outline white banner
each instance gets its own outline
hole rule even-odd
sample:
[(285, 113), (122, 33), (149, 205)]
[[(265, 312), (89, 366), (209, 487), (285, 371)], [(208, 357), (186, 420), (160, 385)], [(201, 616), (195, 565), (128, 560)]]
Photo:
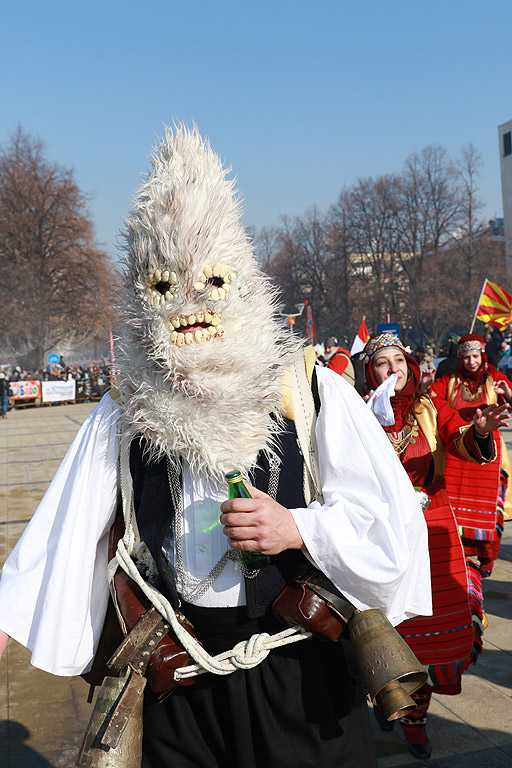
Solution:
[(71, 400), (75, 400), (76, 396), (76, 383), (74, 379), (67, 381), (45, 381), (41, 383), (42, 389), (42, 399), (43, 403), (48, 402), (57, 402)]

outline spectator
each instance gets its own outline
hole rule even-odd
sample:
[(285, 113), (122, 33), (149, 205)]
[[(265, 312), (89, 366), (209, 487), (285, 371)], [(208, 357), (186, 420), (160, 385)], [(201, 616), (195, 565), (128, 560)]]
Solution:
[(498, 364), (498, 369), (504, 371), (506, 375), (510, 378), (512, 374), (512, 349), (511, 345), (507, 341), (503, 341), (501, 345), (501, 357)]
[(353, 386), (355, 385), (355, 379), (354, 370), (349, 351), (338, 345), (337, 337), (331, 336), (326, 339), (324, 344), (325, 350), (325, 365), (329, 368), (343, 377)]
[(2, 370), (0, 373), (0, 402), (1, 414), (2, 418), (7, 418), (9, 395), (9, 382), (4, 372)]
[(323, 344), (315, 344), (314, 349), (316, 358), (316, 362), (318, 365), (325, 366), (326, 362), (325, 357), (325, 350)]
[(501, 332), (493, 328), (489, 331), (489, 327), (487, 327), (485, 335), (486, 344), (485, 347), (485, 351), (487, 358), (489, 364), (496, 367), (497, 366), (501, 356), (501, 344), (503, 340), (503, 336)]
[(459, 366), (459, 361), (458, 346), (455, 340), (452, 338), (448, 340), (447, 355), (439, 364), (436, 371), (435, 380), (448, 373), (455, 371)]

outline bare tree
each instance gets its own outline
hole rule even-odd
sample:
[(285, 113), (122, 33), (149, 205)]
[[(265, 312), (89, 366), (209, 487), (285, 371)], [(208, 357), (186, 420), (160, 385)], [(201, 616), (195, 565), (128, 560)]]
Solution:
[(19, 128), (8, 145), (0, 150), (0, 293), (3, 309), (1, 341), (15, 350), (31, 349), (33, 366), (41, 367), (49, 350), (56, 348), (61, 341), (70, 337), (80, 340), (92, 337), (108, 325), (112, 303), (113, 269), (106, 254), (95, 244), (93, 227), (85, 199), (77, 185), (72, 172), (48, 161), (45, 157), (43, 144)]
[(399, 236), (398, 256), (406, 279), (407, 291), (404, 306), (404, 324), (408, 324), (419, 337), (432, 341), (445, 333), (454, 312), (451, 291), (454, 282), (446, 268), (444, 246), (459, 234), (463, 213), (463, 189), (458, 168), (442, 146), (432, 145), (407, 157), (400, 179), (400, 197), (397, 207), (397, 229)]
[(271, 267), (271, 272), (282, 288), (286, 304), (290, 306), (307, 298), (312, 308), (318, 333), (320, 336), (334, 333), (341, 337), (346, 335), (347, 310), (350, 287), (344, 256), (346, 252), (345, 235), (342, 212), (339, 206), (326, 216), (322, 215), (316, 208), (310, 209), (304, 216), (292, 219), (283, 217), (278, 233), (278, 248)]
[(478, 264), (482, 243), (480, 239), (475, 238), (475, 233), (483, 228), (484, 222), (477, 217), (484, 206), (477, 196), (478, 191), (477, 182), (483, 163), (481, 156), (474, 146), (470, 143), (462, 149), (458, 163), (458, 168), (463, 189), (461, 231), (462, 240), (461, 255), (465, 270), (464, 278), (467, 286), (466, 296), (473, 297), (480, 289), (481, 283)]
[(408, 157), (400, 173), (362, 179), (343, 189), (337, 201), (324, 216), (315, 208), (300, 217), (283, 219), (280, 227), (261, 231), (260, 248), (264, 265), (282, 287), (286, 303), (291, 305), (305, 297), (312, 303), (318, 329), (351, 339), (364, 315), (373, 331), (387, 316), (400, 322), (404, 339), (440, 344), (448, 330), (468, 327), (484, 277), (502, 284), (505, 277), (502, 235), (478, 220), (481, 204), (478, 198), (477, 180), (481, 163), (480, 156), (471, 144), (464, 148), (455, 163), (443, 147), (432, 145)]
[(249, 233), (252, 237), (256, 257), (261, 266), (264, 271), (268, 271), (273, 260), (279, 248), (279, 230), (275, 227), (264, 227), (257, 231), (253, 228), (249, 228)]

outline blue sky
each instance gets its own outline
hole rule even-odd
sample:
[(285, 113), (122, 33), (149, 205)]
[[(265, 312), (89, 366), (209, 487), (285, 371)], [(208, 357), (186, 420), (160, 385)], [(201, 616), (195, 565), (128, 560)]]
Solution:
[(407, 155), (431, 143), (440, 143), (454, 156), (471, 140), (484, 158), (479, 193), (485, 203), (484, 218), (502, 214), (497, 125), (512, 118), (512, 4), (506, 0), (413, 0), (263, 1), (144, 0), (16, 2), (12, 0), (2, 8), (3, 41), (0, 51), (0, 143), (4, 144), (17, 125), (45, 141), (49, 158), (74, 169), (80, 188), (89, 195), (98, 238), (114, 255), (114, 243), (156, 136), (162, 132), (162, 123), (195, 121), (237, 176), (244, 203), (244, 223), (258, 227), (278, 223), (281, 214), (300, 215), (314, 203), (324, 211), (344, 186), (361, 177), (399, 171)]

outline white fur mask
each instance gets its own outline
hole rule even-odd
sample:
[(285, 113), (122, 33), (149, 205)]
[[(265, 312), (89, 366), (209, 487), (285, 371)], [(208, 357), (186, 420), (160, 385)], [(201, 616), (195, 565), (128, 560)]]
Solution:
[(174, 133), (168, 129), (152, 156), (153, 169), (137, 195), (124, 237), (127, 245), (126, 300), (121, 310), (122, 326), (118, 384), (123, 405), (125, 439), (142, 434), (149, 440), (152, 456), (183, 457), (193, 469), (218, 480), (227, 472), (236, 469), (247, 470), (255, 463), (259, 450), (271, 451), (281, 403), (280, 383), (284, 369), (302, 345), (286, 329), (276, 323), (276, 294), (256, 263), (248, 237), (240, 222), (240, 205), (219, 158), (196, 131), (179, 126)]

